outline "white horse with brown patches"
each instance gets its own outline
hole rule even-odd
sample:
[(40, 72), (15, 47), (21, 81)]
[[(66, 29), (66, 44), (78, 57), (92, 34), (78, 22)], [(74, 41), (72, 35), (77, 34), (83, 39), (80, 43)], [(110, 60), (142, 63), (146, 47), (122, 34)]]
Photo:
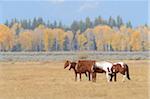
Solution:
[(114, 81), (116, 81), (116, 75), (117, 73), (121, 73), (123, 76), (122, 82), (123, 81), (125, 81), (126, 77), (129, 81), (130, 79), (129, 72), (129, 68), (127, 64), (123, 62), (116, 62), (115, 64), (114, 62), (111, 70), (113, 72), (115, 79), (114, 77)]
[(94, 67), (98, 69), (104, 70), (106, 74), (107, 81), (110, 82), (112, 78), (113, 72), (111, 70), (113, 69), (111, 69), (113, 65), (113, 63), (105, 61), (101, 61), (103, 62), (95, 62)]

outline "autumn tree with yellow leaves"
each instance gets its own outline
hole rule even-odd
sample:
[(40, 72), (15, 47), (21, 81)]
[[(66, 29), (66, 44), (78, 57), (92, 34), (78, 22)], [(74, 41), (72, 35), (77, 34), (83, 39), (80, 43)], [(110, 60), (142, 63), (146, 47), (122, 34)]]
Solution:
[[(76, 31), (69, 30), (65, 30), (62, 28), (51, 28), (44, 26), (46, 25), (39, 24), (37, 28), (31, 29), (24, 29), (19, 23), (15, 23), (9, 27), (8, 27), (2, 24), (0, 26), (0, 51), (71, 51), (78, 50), (82, 51), (85, 50), (92, 51), (90, 50), (101, 51), (146, 51), (150, 50), (150, 44), (148, 40), (148, 37), (150, 32), (150, 28), (147, 26), (141, 26), (134, 28), (128, 27), (125, 25), (121, 25), (120, 28), (111, 27), (107, 25), (96, 25), (98, 26), (88, 28), (84, 31), (80, 31), (80, 29), (76, 28)], [(16, 50), (19, 49), (20, 47), (20, 50)]]
[(3, 51), (11, 51), (12, 47), (13, 47), (13, 43), (14, 37), (13, 33), (10, 29), (10, 28), (2, 24), (0, 24), (0, 50)]
[(97, 50), (101, 51), (105, 51), (110, 50), (111, 42), (111, 40), (113, 39), (112, 36), (113, 32), (114, 33), (112, 29), (108, 26), (104, 25), (106, 26), (98, 26), (93, 29), (93, 33), (94, 33), (96, 38), (94, 39), (96, 40)]
[(51, 50), (52, 46), (54, 42), (55, 35), (53, 30), (51, 29), (46, 28), (46, 29), (43, 30), (44, 34), (44, 39), (43, 37), (44, 41), (44, 47), (45, 51), (47, 51)]
[(140, 51), (141, 49), (141, 39), (140, 32), (136, 31), (133, 31), (132, 35), (131, 33), (130, 41), (131, 51)]
[(22, 50), (25, 51), (32, 51), (32, 47), (33, 39), (32, 31), (26, 31), (22, 33), (20, 33), (19, 37), (19, 41), (21, 45)]

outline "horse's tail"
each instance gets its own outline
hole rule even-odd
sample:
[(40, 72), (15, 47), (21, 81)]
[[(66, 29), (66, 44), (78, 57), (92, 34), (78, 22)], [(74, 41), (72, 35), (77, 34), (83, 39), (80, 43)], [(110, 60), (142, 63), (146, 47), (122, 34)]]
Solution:
[(126, 75), (129, 80), (131, 80), (129, 74), (129, 68), (127, 64), (125, 64), (126, 68)]

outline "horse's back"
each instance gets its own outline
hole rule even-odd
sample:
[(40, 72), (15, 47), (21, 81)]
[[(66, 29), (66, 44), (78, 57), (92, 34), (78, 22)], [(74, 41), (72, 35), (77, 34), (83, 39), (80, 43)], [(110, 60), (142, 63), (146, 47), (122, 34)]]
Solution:
[(95, 63), (95, 61), (93, 60), (79, 60), (78, 63), (78, 68), (77, 66), (78, 70), (83, 71), (89, 71), (90, 72), (91, 71), (93, 66)]
[(96, 62), (96, 66), (102, 68), (108, 67), (112, 67), (112, 63), (104, 61), (100, 62)]
[(127, 65), (126, 63), (122, 62), (117, 62), (112, 64), (119, 64), (123, 67)]
[(79, 60), (78, 63), (79, 65), (86, 66), (90, 66), (95, 65), (93, 64), (97, 61), (91, 60)]

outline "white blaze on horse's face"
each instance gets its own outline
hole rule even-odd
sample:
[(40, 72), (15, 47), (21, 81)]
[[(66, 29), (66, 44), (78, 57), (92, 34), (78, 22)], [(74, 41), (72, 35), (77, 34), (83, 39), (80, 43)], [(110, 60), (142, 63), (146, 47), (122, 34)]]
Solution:
[(112, 71), (115, 72), (117, 71), (113, 68)]
[(69, 70), (71, 70), (71, 63), (69, 63), (68, 68), (69, 66)]

